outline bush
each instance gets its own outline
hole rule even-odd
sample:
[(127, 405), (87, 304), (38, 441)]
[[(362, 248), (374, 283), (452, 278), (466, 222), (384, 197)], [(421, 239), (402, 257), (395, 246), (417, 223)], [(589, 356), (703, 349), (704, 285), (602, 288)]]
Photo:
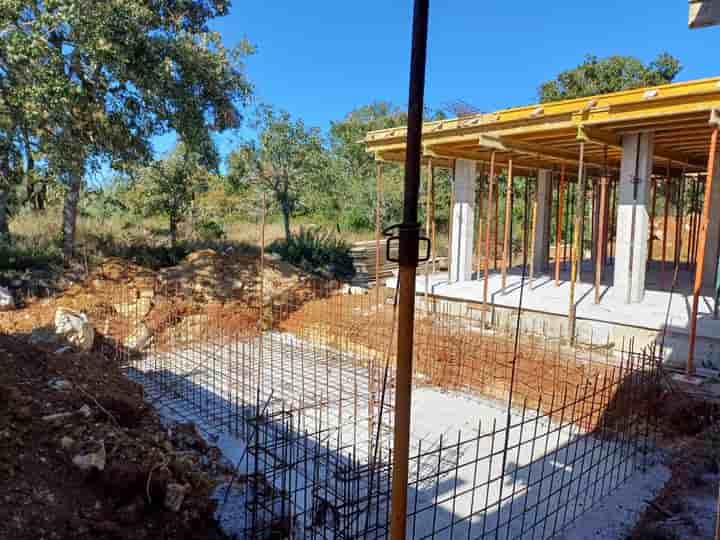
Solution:
[(0, 271), (49, 270), (58, 267), (62, 265), (62, 256), (58, 245), (51, 243), (47, 243), (40, 245), (28, 245), (0, 243)]
[(206, 241), (217, 241), (222, 240), (225, 236), (224, 227), (216, 221), (210, 220), (203, 220), (196, 224), (196, 231), (200, 239)]
[(308, 272), (315, 273), (329, 273), (341, 279), (350, 279), (356, 274), (350, 251), (350, 245), (330, 232), (315, 228), (301, 228), (298, 233), (291, 234), (289, 239), (276, 240), (269, 247), (269, 251), (279, 254), (286, 261)]

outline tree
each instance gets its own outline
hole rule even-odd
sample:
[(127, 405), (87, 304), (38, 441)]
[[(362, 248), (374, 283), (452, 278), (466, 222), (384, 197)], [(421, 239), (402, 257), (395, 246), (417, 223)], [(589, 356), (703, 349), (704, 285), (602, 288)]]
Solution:
[(276, 111), (272, 106), (264, 105), (259, 107), (254, 125), (258, 132), (257, 141), (244, 141), (229, 157), (229, 179), (237, 189), (256, 187), (272, 194), (282, 214), (286, 240), (291, 238), (290, 220), (303, 206), (304, 201), (314, 193), (321, 193), (326, 186), (326, 158), (319, 128), (307, 128), (301, 119), (293, 119), (290, 114), (284, 111)]
[(641, 87), (661, 85), (672, 82), (680, 71), (681, 67), (679, 60), (667, 53), (662, 53), (653, 61), (646, 65), (636, 58), (628, 56), (613, 56), (602, 59), (592, 55), (586, 56), (584, 62), (575, 68), (561, 72), (556, 79), (545, 82), (539, 87), (539, 96), (541, 103), (608, 93)]
[(202, 157), (183, 144), (179, 144), (166, 158), (140, 168), (131, 175), (129, 191), (126, 195), (135, 211), (143, 216), (156, 215), (168, 216), (169, 230), (172, 246), (176, 246), (178, 238), (178, 226), (190, 209), (197, 193), (205, 190), (210, 181), (211, 173), (204, 167)]
[[(329, 133), (333, 183), (332, 206), (326, 213), (334, 212), (337, 220), (347, 227), (355, 229), (365, 229), (374, 227), (376, 198), (375, 179), (375, 157), (367, 152), (363, 139), (371, 131), (407, 125), (407, 113), (387, 102), (378, 101), (356, 108), (339, 121), (332, 122)], [(384, 220), (394, 220), (399, 217), (397, 210), (401, 207), (402, 189), (402, 175), (399, 168), (386, 171), (382, 212)]]
[[(332, 183), (332, 190), (325, 195), (327, 203), (332, 201), (333, 205), (326, 213), (333, 213), (332, 218), (352, 229), (373, 229), (375, 221), (376, 193), (375, 170), (376, 164), (374, 156), (366, 151), (366, 145), (362, 142), (370, 131), (392, 128), (407, 125), (407, 115), (405, 111), (387, 102), (377, 101), (353, 110), (340, 121), (332, 122), (329, 133)], [(402, 208), (403, 171), (401, 167), (386, 167), (384, 169), (383, 192), (381, 210), (381, 217), (384, 224), (400, 221)], [(436, 195), (439, 202), (445, 201), (448, 184), (444, 178), (436, 183)], [(442, 119), (445, 115), (440, 111), (426, 110), (425, 115), (427, 119)]]
[(241, 120), (238, 108), (250, 98), (251, 87), (243, 73), (242, 58), (253, 50), (245, 41), (233, 49), (225, 49), (218, 34), (208, 29), (210, 20), (228, 13), (230, 0), (111, 0), (100, 2), (93, 0), (4, 0), (0, 9), (1, 38), (5, 55), (0, 61), (0, 69), (19, 86), (29, 115), (36, 119), (49, 165), (67, 189), (63, 214), (63, 252), (67, 258), (72, 255), (79, 198), (83, 179), (88, 170), (107, 164), (122, 170), (135, 163), (146, 163), (151, 155), (150, 141), (153, 136), (173, 130), (183, 142), (199, 154), (209, 156), (214, 153), (210, 132), (236, 127)]

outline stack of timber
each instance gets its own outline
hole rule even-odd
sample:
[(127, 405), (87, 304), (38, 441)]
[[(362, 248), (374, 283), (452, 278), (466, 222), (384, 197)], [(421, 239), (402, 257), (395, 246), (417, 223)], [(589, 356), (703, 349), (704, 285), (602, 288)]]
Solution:
[[(376, 274), (376, 244), (375, 240), (356, 242), (351, 249), (351, 254), (356, 272), (351, 284), (363, 287), (370, 287), (375, 284)], [(383, 238), (380, 243), (380, 259), (379, 280), (382, 284), (387, 279), (396, 275), (399, 268), (398, 263), (389, 261), (386, 256), (387, 239)], [(447, 257), (442, 258), (438, 257), (436, 266), (438, 271), (447, 269)], [(398, 243), (395, 241), (391, 250), (391, 258), (398, 258)], [(418, 270), (419, 276), (424, 270), (424, 264), (421, 264)]]

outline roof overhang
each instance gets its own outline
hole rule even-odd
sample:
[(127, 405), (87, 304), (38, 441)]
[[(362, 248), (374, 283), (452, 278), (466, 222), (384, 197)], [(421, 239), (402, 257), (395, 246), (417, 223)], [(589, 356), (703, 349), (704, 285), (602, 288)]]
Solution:
[[(655, 132), (655, 164), (659, 171), (666, 171), (668, 162), (689, 172), (704, 170), (707, 164), (711, 112), (720, 109), (720, 77), (619, 92), (610, 94), (521, 107), (451, 119), (424, 123), (423, 129), (424, 158), (432, 158), (438, 166), (450, 166), (455, 159), (489, 160), (493, 152), (501, 165), (511, 159), (517, 168), (552, 168), (563, 164), (572, 166), (578, 164), (580, 143), (585, 142), (585, 161), (590, 169), (619, 169), (623, 135), (647, 131)], [(368, 150), (379, 159), (400, 162), (404, 161), (406, 128), (401, 127), (369, 132), (364, 141)]]

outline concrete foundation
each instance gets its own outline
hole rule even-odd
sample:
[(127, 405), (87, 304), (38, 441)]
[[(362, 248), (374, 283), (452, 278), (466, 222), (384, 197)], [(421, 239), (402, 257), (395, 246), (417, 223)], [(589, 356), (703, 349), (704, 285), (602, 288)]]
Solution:
[[(652, 263), (647, 274), (648, 291), (640, 304), (626, 304), (614, 287), (605, 279), (601, 288), (601, 304), (594, 304), (594, 286), (590, 283), (578, 282), (576, 287), (577, 309), (576, 339), (580, 346), (627, 348), (631, 340), (636, 351), (648, 346), (662, 347), (665, 361), (671, 367), (683, 369), (687, 360), (689, 325), (692, 301), (691, 272), (681, 271), (678, 282), (686, 284), (672, 294), (661, 285), (661, 273), (659, 263)], [(515, 268), (510, 272), (506, 289), (502, 290), (500, 274), (495, 272), (490, 274), (487, 309), (482, 304), (484, 286), (483, 279), (451, 284), (446, 273), (437, 273), (429, 277), (431, 300), (438, 310), (472, 317), (494, 326), (514, 330), (517, 322), (521, 286), (523, 291), (521, 326), (523, 332), (538, 333), (551, 337), (568, 338), (567, 300), (569, 292), (569, 268), (563, 269), (560, 286), (555, 285), (554, 276), (542, 275), (536, 277), (531, 288), (528, 280), (522, 285), (520, 269)], [(695, 351), (700, 373), (704, 370), (720, 370), (720, 320), (713, 319), (714, 299), (711, 290), (701, 297), (698, 325), (698, 338)], [(420, 275), (417, 282), (418, 306), (424, 303), (425, 277)], [(586, 275), (592, 275), (590, 261), (585, 262)], [(387, 286), (395, 287), (396, 282), (394, 278), (387, 281)]]

